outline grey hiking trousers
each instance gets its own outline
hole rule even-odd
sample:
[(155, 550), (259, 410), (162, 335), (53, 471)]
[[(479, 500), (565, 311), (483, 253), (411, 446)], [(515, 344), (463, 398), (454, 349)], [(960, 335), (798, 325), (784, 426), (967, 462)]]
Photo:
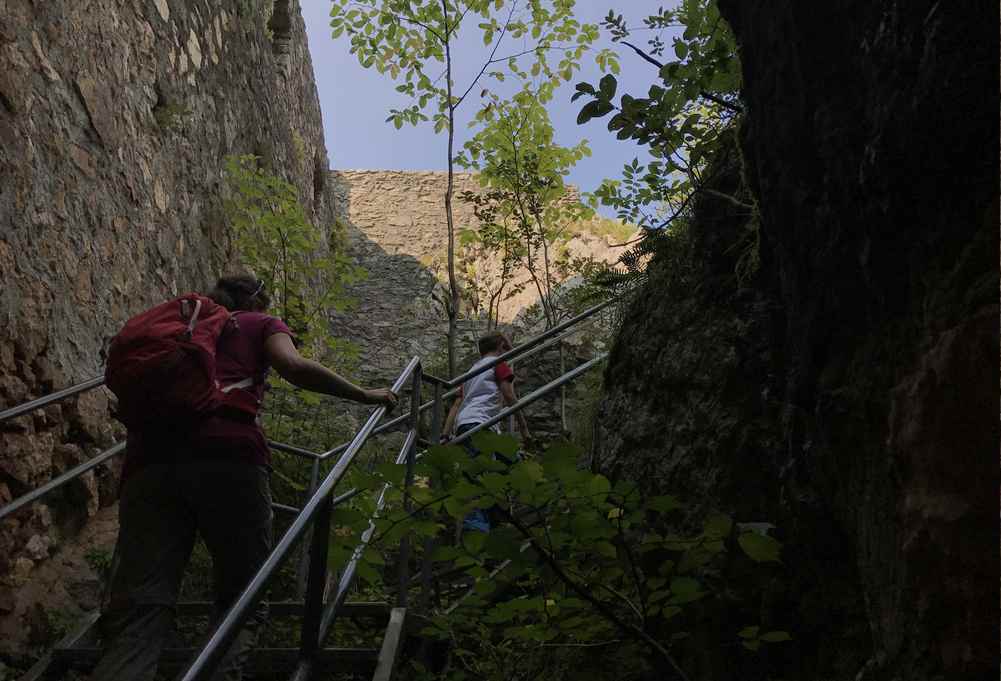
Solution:
[[(119, 506), (120, 528), (116, 550), (118, 563), (111, 580), (110, 601), (99, 623), (106, 650), (90, 681), (153, 681), (162, 649), (173, 631), (174, 609), (197, 533), (201, 535), (212, 557), (215, 604), (218, 618), (235, 600), (268, 556), (272, 545), (272, 511), (268, 469), (246, 463), (222, 459), (153, 463), (137, 471), (123, 486)], [(214, 680), (240, 681), (247, 653), (256, 643), (259, 629), (268, 616), (264, 606), (253, 615), (217, 669)]]

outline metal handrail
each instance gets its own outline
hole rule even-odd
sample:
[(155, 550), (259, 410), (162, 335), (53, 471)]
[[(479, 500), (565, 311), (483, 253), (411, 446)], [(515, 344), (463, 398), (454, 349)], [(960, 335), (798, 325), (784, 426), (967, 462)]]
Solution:
[(456, 388), (472, 378), (493, 368), (499, 363), (513, 359), (569, 328), (573, 327), (607, 307), (618, 301), (620, 297), (613, 297), (559, 324), (537, 336), (505, 353), (501, 354), (481, 366), (466, 372), (447, 381), (446, 385), (451, 388)]
[[(364, 425), (358, 432), (347, 449), (303, 506), (302, 510), (269, 555), (265, 562), (228, 611), (196, 658), (185, 672), (182, 681), (191, 681), (206, 678), (211, 674), (256, 604), (262, 598), (265, 585), (289, 555), (291, 548), (322, 509), (328, 517), (332, 506), (331, 492), (344, 476), (357, 454), (388, 409), (381, 405), (374, 410)], [(413, 357), (391, 388), (397, 393), (420, 363), (419, 357)], [(314, 533), (315, 539), (325, 533)]]
[(125, 449), (125, 442), (120, 442), (94, 457), (72, 468), (38, 488), (14, 500), (0, 508), (0, 520), (60, 487), (120, 453)]
[(305, 458), (316, 460), (321, 458), (322, 455), (306, 449), (268, 439), (267, 442), (268, 447), (274, 450), (292, 454)]
[[(576, 329), (571, 327), (588, 318), (618, 300), (614, 298), (593, 307), (521, 345), (481, 366), (449, 381), (426, 374), (421, 375), (429, 382), (445, 388), (453, 386), (439, 397), (443, 400), (457, 395), (462, 384), (470, 378), (491, 369), (500, 362), (515, 359), (525, 359), (557, 344), (574, 333)], [(412, 417), (408, 411), (384, 423), (374, 430), (372, 434), (377, 435), (390, 430)], [(322, 460), (336, 455), (342, 452), (349, 446), (350, 442), (339, 445), (317, 457)], [(435, 400), (430, 400), (420, 405), (419, 412), (423, 413), (435, 405)]]
[(98, 387), (104, 384), (103, 376), (97, 376), (77, 384), (25, 403), (0, 411), (0, 422), (25, 414), (52, 403)]

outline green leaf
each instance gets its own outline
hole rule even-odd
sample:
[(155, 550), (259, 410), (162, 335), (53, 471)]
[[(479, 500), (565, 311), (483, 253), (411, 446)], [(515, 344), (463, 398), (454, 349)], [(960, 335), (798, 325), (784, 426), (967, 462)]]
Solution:
[(727, 515), (720, 513), (713, 513), (708, 516), (704, 522), (703, 527), (703, 531), (706, 537), (716, 539), (728, 537), (732, 529), (733, 525), (732, 519)]
[(369, 563), (375, 565), (385, 565), (385, 560), (379, 551), (369, 546), (363, 553), (363, 559)]
[(432, 560), (441, 562), (455, 560), (461, 553), (460, 548), (453, 546), (436, 546), (431, 556)]
[(568, 443), (558, 443), (549, 446), (542, 456), (542, 464), (544, 472), (549, 476), (558, 478), (562, 478), (565, 474), (576, 471), (577, 459), (579, 455), (579, 449)]
[(488, 534), (483, 532), (466, 532), (462, 538), (462, 542), (466, 549), (472, 554), (477, 555), (481, 552), (488, 538)]
[(688, 577), (676, 577), (671, 580), (671, 592), (676, 596), (683, 598), (692, 597), (700, 592), (700, 584), (696, 579)]
[(469, 457), (465, 450), (461, 447), (456, 445), (435, 445), (430, 448), (422, 459), (422, 463), (429, 465), (441, 471), (451, 471), (457, 466), (467, 461)]
[(538, 463), (532, 462), (522, 462), (513, 467), (508, 477), (513, 489), (522, 495), (529, 495), (543, 475), (542, 467)]
[(587, 487), (588, 491), (588, 495), (594, 501), (598, 502), (603, 501), (611, 489), (611, 484), (608, 479), (601, 475), (595, 475), (590, 480)]
[(663, 495), (651, 498), (646, 504), (646, 507), (659, 513), (665, 513), (684, 507), (674, 496), (668, 495)]
[(443, 503), (443, 508), (448, 515), (456, 519), (464, 517), (469, 511), (471, 506), (468, 502), (452, 496), (445, 499)]
[(584, 124), (591, 119), (597, 116), (601, 106), (600, 102), (597, 100), (588, 102), (580, 111), (576, 120), (578, 125)]
[(760, 635), (760, 640), (771, 643), (775, 642), (779, 642), (792, 640), (791, 635), (785, 631), (770, 631)]
[(385, 462), (376, 466), (376, 472), (383, 477), (385, 481), (398, 486), (402, 485), (406, 474), (406, 465)]
[(611, 74), (607, 74), (599, 81), (599, 89), (600, 97), (606, 101), (610, 100), (614, 97), (617, 87), (617, 79)]
[(613, 559), (617, 557), (617, 552), (615, 546), (608, 542), (598, 542), (592, 546), (592, 550), (600, 555)]
[(377, 571), (368, 563), (364, 561), (359, 561), (356, 563), (357, 575), (365, 581), (371, 584), (379, 583), (381, 579)]
[(661, 614), (664, 619), (669, 619), (673, 617), (682, 612), (681, 608), (677, 606), (665, 606), (662, 610)]
[(496, 583), (489, 580), (476, 582), (474, 586), (475, 592), (481, 595), (486, 595), (493, 592), (496, 588)]
[(502, 495), (508, 484), (508, 477), (498, 473), (485, 473), (479, 476), (479, 481), (487, 491), (495, 495)]
[(488, 430), (484, 430), (474, 434), (472, 438), (473, 444), (480, 452), (483, 455), (487, 456), (497, 453), (501, 454), (509, 458), (513, 458), (517, 454), (519, 447), (518, 441), (514, 438), (508, 435), (503, 435)]
[(738, 543), (748, 557), (757, 562), (780, 562), (781, 545), (778, 541), (771, 537), (753, 532), (742, 533), (738, 538)]
[(756, 625), (745, 627), (738, 632), (738, 636), (745, 639), (756, 638), (758, 634), (760, 627)]
[(501, 527), (490, 532), (484, 546), (485, 552), (492, 558), (498, 560), (502, 560), (506, 559), (515, 560), (521, 556), (521, 538), (517, 531), (511, 528)]

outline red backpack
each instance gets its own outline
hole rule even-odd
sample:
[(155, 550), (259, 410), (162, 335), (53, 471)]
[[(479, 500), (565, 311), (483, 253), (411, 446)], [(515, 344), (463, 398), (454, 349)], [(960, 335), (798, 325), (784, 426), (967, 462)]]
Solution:
[(235, 387), (247, 387), (253, 384), (252, 378), (222, 389), (216, 378), (216, 348), (219, 338), (227, 326), (236, 321), (227, 309), (202, 295), (192, 293), (156, 306), (130, 319), (111, 341), (104, 381), (119, 400), (117, 418), (128, 427), (152, 427), (190, 423), (228, 402), (228, 393)]

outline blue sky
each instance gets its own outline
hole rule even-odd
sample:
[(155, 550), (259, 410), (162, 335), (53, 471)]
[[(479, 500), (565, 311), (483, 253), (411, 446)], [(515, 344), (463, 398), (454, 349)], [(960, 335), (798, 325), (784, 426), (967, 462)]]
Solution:
[[(303, 0), (302, 4), (323, 116), (326, 141), (332, 167), (336, 169), (371, 169), (438, 170), (446, 168), (445, 134), (435, 135), (430, 125), (397, 129), (384, 121), (390, 108), (401, 108), (410, 103), (409, 98), (395, 91), (396, 82), (372, 69), (363, 69), (349, 50), (348, 40), (344, 35), (334, 41), (329, 26), (329, 2), (325, 0)], [(586, 137), (594, 154), (579, 162), (568, 179), (584, 191), (594, 190), (605, 177), (618, 178), (622, 165), (638, 156), (642, 162), (647, 157), (642, 148), (629, 141), (618, 141), (605, 127), (606, 119), (579, 126), (575, 120), (583, 100), (570, 103), (574, 83), (581, 81), (596, 83), (602, 75), (591, 55), (585, 55), (581, 70), (570, 85), (565, 85), (550, 104), (550, 114), (560, 144), (569, 146)], [(630, 51), (612, 43), (603, 30), (596, 50), (608, 45), (620, 53), (619, 94), (627, 92), (642, 97), (656, 78), (655, 69)], [(613, 6), (624, 15), (630, 26), (640, 26), (643, 17), (675, 2), (630, 0), (627, 11), (622, 9), (623, 3), (606, 0), (578, 0), (576, 14), (581, 23), (597, 23)], [(464, 88), (483, 61), (487, 53), (480, 40), (475, 24), (471, 24), (476, 33), (461, 41), (459, 47), (465, 57), (461, 62), (455, 81)], [(467, 124), (474, 111), (472, 105), (461, 112), (456, 134), (460, 142), (469, 136)], [(648, 33), (636, 32), (633, 39), (644, 44)]]

